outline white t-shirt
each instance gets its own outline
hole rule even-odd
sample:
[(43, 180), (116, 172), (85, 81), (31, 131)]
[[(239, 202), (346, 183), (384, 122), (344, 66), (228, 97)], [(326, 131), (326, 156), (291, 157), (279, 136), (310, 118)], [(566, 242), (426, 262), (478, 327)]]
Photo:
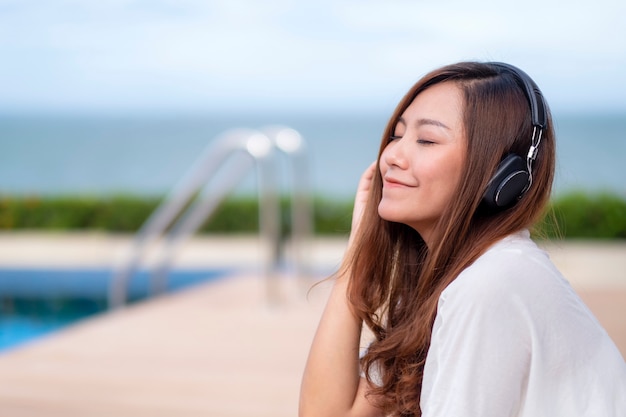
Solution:
[(611, 339), (542, 250), (530, 239), (528, 231), (509, 236), (497, 243), (458, 276), (441, 294), (425, 366), (421, 399), (422, 417), (554, 417), (559, 416), (626, 417), (626, 363)]

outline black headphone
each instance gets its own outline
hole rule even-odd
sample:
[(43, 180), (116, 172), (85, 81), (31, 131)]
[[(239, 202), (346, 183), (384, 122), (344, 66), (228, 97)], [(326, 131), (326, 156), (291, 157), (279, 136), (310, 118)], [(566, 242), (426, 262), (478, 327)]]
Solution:
[(547, 107), (542, 94), (535, 82), (523, 71), (509, 64), (497, 62), (492, 62), (487, 64), (497, 69), (499, 74), (508, 73), (514, 76), (518, 84), (524, 92), (528, 100), (530, 106), (533, 129), (530, 148), (525, 159), (518, 154), (509, 154), (502, 160), (488, 184), (481, 203), (493, 212), (503, 210), (515, 204), (532, 185), (532, 164), (536, 157), (543, 132), (547, 124)]

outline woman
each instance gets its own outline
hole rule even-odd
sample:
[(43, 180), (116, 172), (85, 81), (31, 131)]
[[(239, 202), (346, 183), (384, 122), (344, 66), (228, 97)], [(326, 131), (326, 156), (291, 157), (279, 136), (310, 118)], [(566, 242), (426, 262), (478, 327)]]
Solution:
[[(300, 416), (483, 416), (626, 416), (626, 364), (612, 341), (546, 256), (529, 238), (528, 228), (541, 218), (550, 195), (555, 163), (554, 133), (549, 111), (537, 86), (525, 73), (508, 64), (467, 62), (443, 67), (424, 76), (402, 99), (386, 127), (377, 161), (365, 171), (358, 186), (348, 250), (316, 332), (302, 382)], [(374, 339), (363, 352), (361, 338), (363, 323), (371, 330)]]

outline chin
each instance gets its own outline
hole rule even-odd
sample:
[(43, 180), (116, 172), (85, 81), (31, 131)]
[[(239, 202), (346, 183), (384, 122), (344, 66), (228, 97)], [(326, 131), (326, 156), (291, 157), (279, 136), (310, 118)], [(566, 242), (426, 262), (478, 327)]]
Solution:
[(387, 221), (401, 223), (405, 223), (407, 219), (403, 213), (400, 213), (392, 207), (390, 207), (382, 202), (378, 205), (378, 213), (381, 218)]

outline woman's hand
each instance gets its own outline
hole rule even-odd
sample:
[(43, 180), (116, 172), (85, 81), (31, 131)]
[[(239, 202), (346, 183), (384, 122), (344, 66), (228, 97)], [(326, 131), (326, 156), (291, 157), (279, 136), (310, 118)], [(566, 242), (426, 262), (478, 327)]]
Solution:
[(361, 176), (357, 189), (354, 202), (350, 240), (351, 241), (356, 234), (361, 222), (364, 211), (368, 201), (372, 183), (377, 167), (376, 160), (365, 170)]

